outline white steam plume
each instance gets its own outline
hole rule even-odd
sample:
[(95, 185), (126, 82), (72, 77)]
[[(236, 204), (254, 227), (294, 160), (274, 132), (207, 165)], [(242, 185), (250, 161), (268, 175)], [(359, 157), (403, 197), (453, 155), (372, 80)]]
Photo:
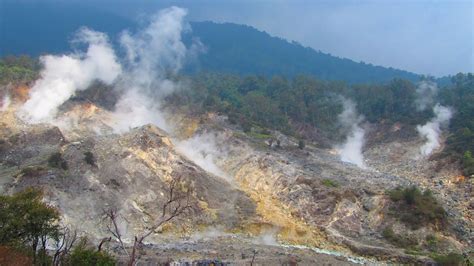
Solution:
[(449, 121), (452, 116), (452, 111), (449, 107), (445, 107), (438, 104), (436, 104), (433, 109), (435, 117), (424, 125), (422, 126), (418, 125), (417, 130), (422, 138), (426, 139), (425, 143), (420, 149), (421, 154), (425, 156), (429, 155), (436, 149), (440, 148), (440, 141), (441, 127), (448, 125)]
[(11, 100), (9, 95), (5, 95), (2, 100), (2, 104), (0, 108), (0, 112), (5, 112), (7, 110), (11, 103)]
[(336, 147), (339, 152), (342, 161), (351, 163), (356, 165), (361, 168), (365, 169), (366, 167), (363, 156), (362, 151), (363, 146), (365, 142), (365, 131), (360, 125), (364, 118), (357, 113), (355, 103), (347, 99), (343, 99), (343, 111), (338, 117), (340, 123), (345, 127), (349, 129), (349, 133), (344, 144)]
[(217, 145), (216, 141), (220, 137), (214, 133), (206, 132), (204, 133), (198, 134), (188, 139), (181, 141), (177, 142), (176, 146), (177, 150), (183, 154), (203, 169), (215, 175), (223, 178), (230, 181), (230, 178), (217, 166), (216, 162), (220, 160), (228, 154), (222, 147)]
[(162, 129), (168, 131), (170, 128), (167, 123), (163, 114), (155, 103), (143, 94), (141, 94), (135, 90), (129, 90), (122, 95), (120, 101), (116, 103), (114, 115), (113, 124), (111, 125), (116, 133), (121, 133), (129, 131), (132, 128), (141, 126), (147, 124), (153, 124), (158, 126)]
[(166, 130), (170, 129), (161, 110), (161, 103), (164, 97), (173, 92), (178, 85), (165, 77), (170, 73), (175, 74), (181, 69), (188, 50), (181, 39), (181, 35), (186, 26), (184, 18), (188, 12), (184, 9), (176, 7), (172, 7), (160, 11), (153, 17), (147, 27), (134, 34), (125, 31), (121, 36), (120, 42), (126, 52), (126, 65), (127, 73), (120, 86), (128, 91), (117, 102), (115, 114), (120, 122), (114, 129), (120, 133), (134, 127), (150, 123), (154, 124)]
[(415, 99), (416, 109), (419, 111), (423, 111), (431, 107), (434, 103), (438, 90), (437, 84), (435, 82), (429, 81), (423, 81), (418, 84), (416, 91), (417, 95), (416, 101)]
[(67, 55), (58, 56), (50, 55), (42, 56), (40, 60), (44, 66), (44, 68), (41, 73), (41, 78), (35, 83), (30, 92), (30, 98), (22, 107), (19, 114), (26, 120), (33, 123), (42, 122), (49, 122), (56, 116), (58, 107), (74, 95), (76, 90), (84, 90), (95, 80), (100, 80), (107, 84), (112, 83), (121, 72), (121, 66), (117, 61), (114, 51), (110, 45), (106, 35), (83, 27), (76, 36), (75, 41), (88, 44), (88, 48), (85, 54), (78, 53)]

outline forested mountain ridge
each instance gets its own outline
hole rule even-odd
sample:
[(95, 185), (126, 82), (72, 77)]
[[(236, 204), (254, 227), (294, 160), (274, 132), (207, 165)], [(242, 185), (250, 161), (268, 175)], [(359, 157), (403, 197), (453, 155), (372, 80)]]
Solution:
[(323, 80), (343, 80), (350, 83), (383, 82), (396, 78), (402, 78), (414, 81), (419, 80), (419, 75), (406, 71), (353, 61), (345, 58), (341, 58), (303, 46), (296, 42), (290, 42), (284, 39), (271, 36), (267, 33), (249, 26), (230, 23), (192, 22), (193, 35), (198, 36), (207, 49), (206, 53), (200, 56), (200, 68), (204, 70), (217, 71), (244, 75), (255, 74), (268, 76), (281, 75), (292, 77), (301, 74), (311, 75)]
[[(350, 83), (368, 83), (387, 82), (394, 78), (401, 78), (417, 82), (421, 76), (411, 72), (354, 61), (338, 57), (276, 37), (272, 37), (267, 33), (248, 26), (229, 23), (199, 22), (190, 22), (191, 30), (184, 37), (185, 43), (190, 44), (192, 39), (199, 39), (205, 48), (205, 52), (199, 54), (197, 58), (187, 66), (187, 72), (209, 71), (245, 75), (253, 74), (266, 76), (281, 75), (290, 78), (300, 74), (311, 75), (323, 80), (340, 80)], [(63, 4), (52, 4), (1, 2), (0, 31), (2, 43), (0, 47), (0, 56), (27, 54), (31, 56), (36, 56), (46, 53), (61, 53), (68, 50), (73, 32), (83, 26), (107, 33), (112, 41), (116, 39), (121, 29), (137, 27), (137, 23), (113, 14), (90, 8), (81, 8), (79, 13), (74, 6)]]

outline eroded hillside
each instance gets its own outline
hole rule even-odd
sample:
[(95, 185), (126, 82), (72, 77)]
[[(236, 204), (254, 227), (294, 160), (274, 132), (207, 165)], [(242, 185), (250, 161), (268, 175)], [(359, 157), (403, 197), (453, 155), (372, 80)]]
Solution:
[[(168, 259), (190, 261), (215, 258), (234, 263), (249, 263), (254, 250), (258, 250), (257, 262), (288, 261), (296, 260), (304, 264), (313, 264), (315, 259), (334, 264), (395, 260), (401, 262), (430, 262), (429, 252), (448, 251), (471, 253), (473, 234), (471, 180), (455, 178), (461, 174), (455, 169), (437, 160), (430, 160), (415, 156), (422, 142), (416, 135), (405, 136), (398, 126), (382, 139), (376, 135), (387, 128), (373, 126), (365, 151), (367, 169), (362, 169), (353, 164), (341, 162), (336, 150), (319, 148), (309, 143), (302, 149), (298, 149), (298, 140), (275, 131), (268, 134), (245, 133), (237, 126), (230, 124), (225, 117), (209, 113), (199, 117), (175, 113), (169, 117), (179, 126), (171, 133), (152, 125), (141, 126), (122, 133), (113, 130), (116, 116), (92, 102), (71, 101), (64, 105), (54, 124), (27, 124), (17, 117), (17, 111), (25, 99), (14, 95), (11, 103), (1, 114), (0, 176), (2, 193), (13, 193), (29, 186), (40, 187), (46, 191), (46, 200), (61, 210), (63, 222), (97, 241), (109, 235), (104, 225), (104, 212), (113, 208), (121, 214), (125, 241), (130, 242), (134, 235), (144, 231), (160, 213), (170, 180), (181, 176), (192, 188), (193, 213), (155, 231), (147, 241), (150, 245), (141, 259), (145, 261), (160, 261), (160, 254), (166, 254)], [(428, 224), (414, 230), (390, 214), (395, 205), (386, 192), (399, 186), (407, 187), (413, 184), (431, 189), (448, 213), (448, 223), (441, 228)], [(416, 242), (412, 247), (396, 246), (383, 232), (389, 227), (400, 236), (409, 238)], [(212, 142), (210, 146), (187, 146), (183, 143), (204, 142)], [(53, 154), (60, 154), (58, 165), (50, 164)], [(87, 162), (85, 153), (93, 153), (94, 163)], [(435, 247), (426, 239), (433, 235), (436, 240)], [(10, 94), (22, 89), (10, 85)], [(124, 254), (111, 243), (110, 248), (119, 254)], [(63, 161), (68, 165), (62, 168)]]

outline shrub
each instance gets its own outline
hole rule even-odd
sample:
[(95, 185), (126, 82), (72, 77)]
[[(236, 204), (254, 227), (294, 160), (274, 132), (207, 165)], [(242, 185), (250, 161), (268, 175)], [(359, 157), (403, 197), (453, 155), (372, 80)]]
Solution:
[(434, 250), (438, 245), (439, 240), (438, 239), (435, 235), (430, 234), (428, 235), (427, 235), (425, 239), (426, 241), (426, 245), (427, 245), (429, 249)]
[(444, 266), (450, 266), (465, 265), (469, 265), (461, 254), (453, 253), (448, 253), (450, 254), (440, 255), (433, 255), (432, 257), (439, 265)]
[(433, 224), (437, 226), (445, 224), (447, 219), (446, 212), (434, 197), (429, 189), (422, 193), (416, 186), (413, 186), (408, 188), (398, 188), (388, 192), (391, 200), (398, 203), (393, 213), (398, 218), (413, 229), (417, 229), (424, 225)]
[(466, 151), (464, 154), (462, 162), (463, 171), (464, 175), (469, 176), (474, 175), (474, 157), (473, 159), (472, 154), (470, 151)]
[(92, 152), (88, 151), (84, 153), (84, 159), (86, 163), (92, 166), (95, 166), (96, 165), (96, 161), (95, 157)]
[(50, 167), (64, 169), (62, 170), (66, 170), (68, 169), (68, 165), (66, 161), (62, 158), (62, 154), (58, 152), (51, 155), (48, 160), (48, 164)]
[(109, 254), (103, 251), (98, 251), (91, 247), (87, 247), (87, 239), (82, 239), (80, 243), (74, 248), (68, 259), (68, 265), (75, 266), (89, 265), (102, 266), (112, 266), (116, 264), (115, 259)]
[(305, 148), (305, 142), (303, 140), (299, 140), (298, 144), (298, 148), (302, 150), (303, 149)]
[(408, 249), (413, 249), (418, 245), (418, 241), (414, 238), (404, 235), (406, 236), (395, 234), (392, 228), (391, 227), (387, 227), (382, 231), (382, 236), (395, 246)]

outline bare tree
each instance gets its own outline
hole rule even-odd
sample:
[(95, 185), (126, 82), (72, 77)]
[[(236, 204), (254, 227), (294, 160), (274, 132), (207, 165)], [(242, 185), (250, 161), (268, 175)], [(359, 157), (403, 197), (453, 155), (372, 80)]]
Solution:
[(56, 266), (61, 265), (61, 261), (62, 262), (64, 257), (69, 253), (77, 239), (78, 239), (77, 230), (72, 230), (68, 227), (65, 227), (62, 231), (59, 241), (57, 241), (56, 246), (55, 253), (53, 257), (53, 265)]
[(118, 225), (118, 219), (119, 219), (117, 210), (109, 210), (105, 211), (105, 215), (108, 220), (107, 226), (107, 230), (119, 243), (121, 247), (129, 258), (128, 266), (134, 265), (137, 258), (137, 252), (143, 245), (143, 241), (159, 228), (162, 226), (193, 209), (193, 205), (191, 203), (191, 199), (192, 191), (190, 186), (182, 180), (181, 176), (177, 176), (170, 181), (167, 191), (167, 201), (162, 205), (161, 215), (153, 222), (151, 226), (147, 228), (143, 234), (134, 236), (134, 242), (130, 252), (128, 252), (123, 240), (123, 236)]
[(250, 263), (250, 266), (253, 266), (254, 264), (255, 258), (257, 253), (258, 253), (255, 249), (251, 252), (253, 253), (252, 259)]

